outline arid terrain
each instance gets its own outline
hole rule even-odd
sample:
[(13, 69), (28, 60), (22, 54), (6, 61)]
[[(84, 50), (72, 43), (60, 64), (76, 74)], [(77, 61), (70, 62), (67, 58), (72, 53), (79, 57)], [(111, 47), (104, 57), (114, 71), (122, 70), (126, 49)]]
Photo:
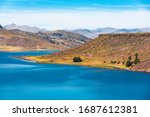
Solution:
[[(45, 40), (40, 39), (34, 36), (20, 34), (16, 34), (17, 31), (14, 32), (16, 33), (7, 30), (1, 29), (0, 32), (0, 50), (3, 51), (20, 51), (35, 50), (42, 50), (53, 49), (51, 50), (58, 48), (58, 49), (62, 49), (64, 48), (60, 46), (56, 46), (55, 44), (52, 44)], [(20, 33), (24, 33), (22, 32), (17, 32)]]
[[(113, 68), (125, 69), (129, 70), (138, 71), (150, 72), (150, 33), (129, 33), (125, 34), (104, 34), (100, 35), (96, 38), (78, 47), (63, 51), (55, 53), (51, 55), (40, 56), (36, 57), (30, 56), (32, 57), (24, 57), (24, 59), (33, 60), (38, 62), (47, 63), (53, 63), (66, 64), (79, 65), (90, 66), (94, 67)], [(126, 65), (127, 61), (130, 59), (131, 62), (134, 63), (136, 57), (134, 56), (137, 54), (139, 62), (128, 67)], [(74, 62), (73, 59), (75, 57), (80, 57), (82, 60), (82, 62)]]
[(1, 25), (0, 30), (0, 51), (23, 51), (40, 50), (64, 50), (72, 47), (76, 47), (88, 41), (89, 39), (79, 34), (71, 33), (72, 32), (61, 31), (45, 32), (41, 32), (35, 33), (22, 31), (17, 29), (10, 30), (4, 29)]

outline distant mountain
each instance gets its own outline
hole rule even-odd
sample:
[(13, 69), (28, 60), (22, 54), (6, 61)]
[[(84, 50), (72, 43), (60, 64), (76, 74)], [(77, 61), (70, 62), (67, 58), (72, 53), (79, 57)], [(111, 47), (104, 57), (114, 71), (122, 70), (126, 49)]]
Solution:
[(52, 43), (60, 45), (63, 45), (70, 48), (71, 47), (75, 47), (80, 45), (90, 40), (90, 39), (80, 34), (78, 34), (62, 30), (55, 30), (57, 31), (42, 32), (37, 33), (37, 37), (38, 36), (45, 39), (46, 40)]
[(95, 38), (100, 34), (112, 33), (116, 31), (117, 31), (117, 29), (108, 27), (104, 28), (99, 28), (94, 30), (84, 29), (80, 29), (72, 30), (71, 32), (77, 33), (85, 36), (89, 38), (93, 38), (91, 39)]
[(45, 29), (41, 29), (37, 27), (31, 27), (26, 25), (22, 26), (20, 26), (15, 24), (12, 24), (4, 26), (5, 29), (10, 30), (17, 29), (23, 31), (35, 33), (41, 32), (45, 32), (46, 30)]
[(98, 34), (99, 33), (104, 33), (102, 34), (107, 33), (112, 33), (118, 30), (118, 29), (113, 28), (109, 27), (105, 27), (107, 28), (99, 28), (91, 31)]
[(82, 29), (72, 30), (71, 32), (77, 33), (85, 36), (89, 38), (96, 38), (99, 34), (103, 34), (116, 33), (114, 34), (121, 33), (130, 33), (145, 32), (150, 32), (150, 28), (143, 28), (129, 29), (119, 29), (108, 27), (104, 28), (99, 28), (94, 30)]
[(0, 25), (0, 29), (2, 29), (3, 28), (1, 24)]
[[(123, 34), (102, 34), (100, 35), (96, 38), (78, 47), (59, 52), (50, 55), (46, 55), (39, 57), (35, 58), (37, 57), (32, 58), (28, 57), (26, 58), (29, 59), (34, 60), (38, 62), (43, 61), (44, 61), (49, 63), (50, 59), (52, 63), (66, 64), (79, 65), (96, 67), (109, 68), (118, 68), (136, 71), (139, 71), (150, 72), (150, 45), (150, 33), (127, 33)], [(132, 65), (131, 67), (127, 67), (126, 64), (129, 59), (130, 55), (131, 56), (131, 60), (129, 61), (133, 64)], [(82, 60), (82, 62), (75, 62), (73, 61), (75, 57), (80, 57)], [(137, 55), (140, 62), (136, 63), (134, 63), (136, 59), (137, 61), (136, 55)]]
[(141, 32), (150, 32), (150, 28), (142, 28), (138, 30), (141, 30)]
[(96, 35), (92, 30), (84, 29), (78, 29), (76, 30), (72, 30), (71, 32), (80, 34), (85, 36), (89, 38), (95, 38), (96, 36)]

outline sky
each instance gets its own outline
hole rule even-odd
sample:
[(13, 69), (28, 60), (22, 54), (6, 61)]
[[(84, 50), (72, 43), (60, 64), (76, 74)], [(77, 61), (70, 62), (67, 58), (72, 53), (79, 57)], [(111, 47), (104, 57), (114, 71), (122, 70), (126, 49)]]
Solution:
[(23, 25), (36, 26), (41, 28), (45, 28), (50, 30), (63, 29), (76, 29), (81, 28), (92, 29), (105, 27), (124, 28), (139, 28), (150, 27), (150, 0), (0, 0), (0, 24), (5, 25), (9, 24), (14, 23), (18, 25)]

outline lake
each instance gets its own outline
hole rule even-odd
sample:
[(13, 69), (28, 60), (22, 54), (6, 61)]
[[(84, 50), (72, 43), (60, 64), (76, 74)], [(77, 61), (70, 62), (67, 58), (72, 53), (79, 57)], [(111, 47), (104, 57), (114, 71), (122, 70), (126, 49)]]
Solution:
[(94, 68), (78, 66), (65, 65), (51, 64), (40, 64), (36, 63), (13, 58), (12, 56), (38, 55), (49, 54), (56, 51), (39, 51), (37, 52), (0, 52), (0, 100), (119, 100), (150, 100), (150, 73), (133, 72), (122, 70), (114, 70), (98, 68)]

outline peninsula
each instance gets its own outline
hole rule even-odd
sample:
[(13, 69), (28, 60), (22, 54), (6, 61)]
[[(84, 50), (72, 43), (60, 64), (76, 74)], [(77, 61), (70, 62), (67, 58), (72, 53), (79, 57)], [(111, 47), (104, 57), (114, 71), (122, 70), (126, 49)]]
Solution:
[(42, 56), (30, 56), (22, 57), (23, 59), (35, 61), (39, 63), (48, 63), (53, 64), (51, 63), (62, 64), (78, 65), (85, 66), (97, 67), (106, 68), (114, 68), (125, 69), (135, 71), (150, 72), (150, 33), (126, 33), (122, 34), (102, 34), (100, 35), (96, 38), (78, 47), (77, 47), (63, 51), (57, 52), (56, 53)]

